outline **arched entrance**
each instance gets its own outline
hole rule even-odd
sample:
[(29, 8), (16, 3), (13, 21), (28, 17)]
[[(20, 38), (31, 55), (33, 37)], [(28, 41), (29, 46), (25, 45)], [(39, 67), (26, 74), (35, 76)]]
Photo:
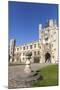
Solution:
[(46, 62), (51, 63), (51, 57), (50, 53), (47, 52), (45, 55), (45, 64)]

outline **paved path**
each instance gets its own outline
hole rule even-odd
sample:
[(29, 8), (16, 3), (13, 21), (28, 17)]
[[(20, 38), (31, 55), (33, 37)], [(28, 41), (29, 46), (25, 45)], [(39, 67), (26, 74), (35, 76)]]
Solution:
[[(15, 77), (13, 76), (17, 76), (17, 74), (21, 74), (21, 72), (23, 72), (25, 65), (17, 65), (15, 66), (9, 66), (8, 71), (9, 75), (9, 79)], [(51, 65), (49, 64), (31, 64), (31, 68), (34, 72), (35, 71), (42, 68), (48, 66), (46, 65)]]
[[(13, 84), (14, 86), (16, 83), (15, 83), (14, 78), (17, 78), (18, 75), (20, 76), (22, 73), (24, 69), (25, 65), (16, 65), (16, 66), (9, 66), (9, 68), (8, 68), (8, 83), (10, 84), (8, 86), (10, 87), (11, 86), (12, 87), (11, 85)], [(31, 64), (31, 68), (33, 71), (35, 71), (42, 68), (47, 66), (47, 65), (50, 65), (50, 64)], [(10, 81), (12, 81), (10, 82)], [(12, 83), (11, 83), (12, 82)], [(16, 86), (17, 86), (17, 85)]]

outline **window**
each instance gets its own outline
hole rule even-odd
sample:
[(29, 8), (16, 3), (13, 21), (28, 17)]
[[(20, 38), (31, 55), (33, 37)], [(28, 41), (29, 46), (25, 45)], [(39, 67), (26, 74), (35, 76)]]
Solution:
[(21, 59), (20, 57), (20, 61), (21, 63)]
[(34, 55), (36, 55), (36, 51), (35, 50)]
[(51, 37), (53, 36), (52, 34)]
[(54, 42), (56, 41), (55, 39)]
[(23, 50), (25, 50), (25, 47), (23, 47)]
[(32, 45), (30, 45), (30, 49), (32, 49)]
[(53, 43), (52, 46), (53, 48)]
[(20, 55), (21, 57), (21, 52)]
[(20, 53), (17, 53), (17, 57), (19, 54)]
[(41, 45), (40, 48), (41, 50)]
[(55, 48), (54, 50), (56, 50)]
[(17, 52), (19, 49), (20, 48), (17, 48)]
[(45, 32), (45, 36), (48, 36), (47, 32), (46, 34)]
[(45, 44), (48, 45), (48, 43)]
[(56, 31), (53, 33), (56, 34)]
[(34, 48), (36, 48), (36, 44), (34, 44)]
[(40, 54), (39, 50), (38, 52), (38, 56)]
[(28, 45), (27, 48), (28, 50)]
[(50, 31), (48, 28), (48, 33)]
[(54, 59), (54, 56), (53, 57)]
[(23, 53), (23, 57), (25, 54), (26, 53)]
[(24, 58), (23, 59), (24, 61)]
[(11, 54), (14, 54), (12, 52), (11, 50)]
[(48, 37), (46, 37), (45, 40), (48, 40)]

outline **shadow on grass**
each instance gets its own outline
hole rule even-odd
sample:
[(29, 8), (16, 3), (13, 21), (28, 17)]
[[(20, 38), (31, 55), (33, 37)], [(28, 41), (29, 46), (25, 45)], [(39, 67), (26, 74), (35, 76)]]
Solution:
[(40, 78), (37, 80), (43, 80), (43, 76), (39, 74), (42, 72), (39, 70), (35, 71), (38, 72), (36, 73), (40, 75)]
[(43, 76), (41, 74), (39, 80), (43, 80)]

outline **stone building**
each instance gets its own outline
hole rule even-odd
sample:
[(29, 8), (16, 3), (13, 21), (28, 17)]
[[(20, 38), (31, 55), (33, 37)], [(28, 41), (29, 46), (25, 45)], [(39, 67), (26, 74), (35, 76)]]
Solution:
[(9, 49), (9, 62), (14, 62), (14, 57), (15, 49), (16, 41), (13, 39), (10, 40)]
[[(44, 62), (51, 62), (51, 63), (55, 63), (58, 62), (58, 27), (55, 20), (53, 21), (53, 20), (50, 20), (47, 22), (47, 25), (43, 29), (41, 24), (39, 29), (39, 32), (42, 32), (40, 34), (41, 35), (41, 39), (40, 42), (41, 42), (41, 53), (40, 53), (41, 54), (41, 60), (40, 61), (41, 63), (44, 63)], [(39, 39), (40, 39), (40, 38)]]
[[(33, 62), (36, 63), (57, 63), (58, 61), (58, 28), (57, 24), (55, 20), (53, 21), (52, 19), (48, 21), (44, 27), (43, 28), (42, 24), (39, 24), (39, 33), (38, 37), (39, 35), (39, 39), (40, 40), (36, 41), (26, 44), (20, 46), (16, 46), (15, 41), (16, 40), (12, 40), (12, 42), (15, 44), (11, 44), (11, 41), (10, 44), (10, 54), (11, 58), (10, 56), (10, 62), (15, 63), (25, 63), (26, 59), (25, 55), (27, 51), (28, 53), (28, 51), (32, 52), (32, 56), (31, 60), (32, 64)], [(14, 60), (11, 60), (12, 56), (14, 57)], [(11, 53), (12, 51), (12, 55)]]

